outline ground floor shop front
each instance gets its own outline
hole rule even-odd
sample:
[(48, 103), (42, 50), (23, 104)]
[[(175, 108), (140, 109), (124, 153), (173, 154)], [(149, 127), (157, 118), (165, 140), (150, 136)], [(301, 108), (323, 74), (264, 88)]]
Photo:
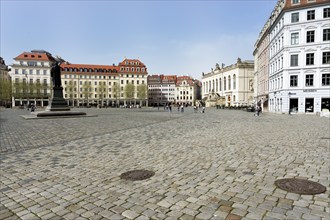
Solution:
[[(66, 99), (69, 106), (74, 107), (129, 107), (144, 106), (148, 106), (148, 101), (146, 100), (129, 100), (123, 99), (111, 100), (109, 99), (105, 100), (91, 99), (87, 100), (73, 99), (70, 100)], [(39, 99), (35, 98), (27, 99), (13, 98), (12, 101), (12, 107), (19, 107), (28, 106), (32, 104), (39, 107), (43, 107), (48, 106), (49, 102), (50, 102), (49, 99)]]
[(278, 113), (311, 113), (318, 114), (323, 111), (330, 111), (330, 96), (329, 89), (320, 90), (314, 89), (306, 89), (302, 90), (284, 91), (274, 92), (269, 94), (269, 112)]

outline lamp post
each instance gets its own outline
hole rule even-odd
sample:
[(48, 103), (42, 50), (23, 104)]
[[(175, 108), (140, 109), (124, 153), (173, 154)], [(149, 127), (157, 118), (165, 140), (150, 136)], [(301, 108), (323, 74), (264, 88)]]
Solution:
[(26, 85), (25, 89), (26, 87), (26, 92), (27, 98), (26, 96), (27, 100), (27, 105), (29, 109), (29, 91), (30, 93), (29, 88), (30, 87), (29, 84), (28, 79), (29, 81), (27, 73), (25, 73), (26, 81), (25, 87)]
[(288, 114), (291, 115), (290, 101), (290, 95), (293, 93), (289, 92), (288, 95), (288, 105), (289, 111), (288, 109)]

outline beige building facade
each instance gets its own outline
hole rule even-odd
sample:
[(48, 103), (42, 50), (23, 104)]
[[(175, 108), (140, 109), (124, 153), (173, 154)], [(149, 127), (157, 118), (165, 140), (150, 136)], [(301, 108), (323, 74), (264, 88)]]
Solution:
[(255, 49), (253, 54), (254, 56), (254, 70), (255, 68), (254, 77), (254, 98), (255, 102), (259, 104), (264, 112), (268, 112), (269, 88), (269, 40), (268, 33), (270, 25), (269, 20), (264, 26), (262, 30), (259, 35), (259, 37), (255, 45)]
[(147, 105), (147, 78), (148, 74), (146, 66), (140, 61), (136, 59), (125, 59), (124, 61), (120, 62), (118, 66), (114, 65), (100, 65), (78, 64), (73, 64), (66, 62), (61, 64), (61, 71), (62, 85), (64, 90), (63, 94), (65, 99), (68, 100), (70, 106), (109, 106), (113, 107), (117, 106), (125, 106)]

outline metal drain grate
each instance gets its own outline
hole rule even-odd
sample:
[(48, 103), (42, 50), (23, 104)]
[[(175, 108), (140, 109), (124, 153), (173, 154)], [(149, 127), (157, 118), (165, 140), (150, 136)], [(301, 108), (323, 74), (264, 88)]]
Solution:
[(122, 174), (120, 176), (121, 179), (136, 181), (139, 180), (144, 180), (149, 178), (153, 176), (154, 176), (155, 173), (153, 171), (145, 170), (131, 170), (133, 171), (129, 171)]
[(275, 181), (275, 185), (281, 189), (289, 192), (306, 195), (312, 195), (324, 193), (326, 191), (326, 187), (316, 182), (311, 181), (303, 179), (287, 178), (285, 179), (280, 179)]

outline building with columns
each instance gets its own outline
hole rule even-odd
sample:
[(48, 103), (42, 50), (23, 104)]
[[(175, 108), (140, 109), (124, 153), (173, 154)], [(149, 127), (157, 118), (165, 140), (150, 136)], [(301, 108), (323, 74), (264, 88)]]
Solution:
[[(268, 30), (264, 32), (262, 38), (268, 38), (269, 57), (268, 60), (269, 64), (268, 73), (269, 81), (268, 85), (269, 89), (269, 98), (268, 103), (270, 112), (279, 113), (287, 113), (291, 112), (304, 113), (320, 113), (323, 109), (330, 110), (330, 15), (330, 11), (329, 0), (279, 0), (276, 5), (269, 19), (266, 23), (270, 23)], [(262, 50), (261, 45), (256, 44), (255, 52)]]
[(214, 96), (218, 96), (224, 100), (223, 104), (227, 107), (234, 106), (245, 106), (250, 105), (254, 103), (254, 91), (253, 87), (254, 77), (254, 61), (242, 61), (239, 57), (236, 63), (229, 66), (222, 65), (221, 67), (217, 64), (215, 69), (210, 72), (206, 74), (203, 73), (202, 80), (202, 98), (206, 101)]

